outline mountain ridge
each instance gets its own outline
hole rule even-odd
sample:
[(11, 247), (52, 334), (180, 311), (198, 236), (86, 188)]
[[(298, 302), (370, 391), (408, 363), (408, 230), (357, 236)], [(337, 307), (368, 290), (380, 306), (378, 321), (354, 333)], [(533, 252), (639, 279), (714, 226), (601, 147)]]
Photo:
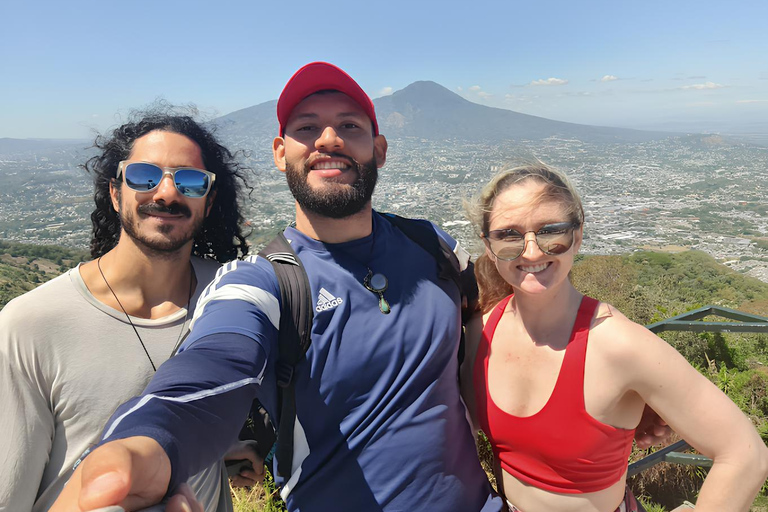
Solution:
[[(678, 133), (650, 131), (587, 125), (558, 121), (504, 109), (477, 104), (466, 99), (435, 82), (423, 80), (415, 82), (391, 94), (373, 100), (381, 132), (389, 138), (410, 137), (438, 140), (461, 138), (478, 141), (530, 140), (538, 141), (553, 137), (571, 138), (587, 142), (642, 142), (684, 135)], [(275, 118), (276, 100), (271, 100), (224, 115), (212, 121), (227, 136), (237, 138), (274, 137), (277, 133), (277, 123)]]

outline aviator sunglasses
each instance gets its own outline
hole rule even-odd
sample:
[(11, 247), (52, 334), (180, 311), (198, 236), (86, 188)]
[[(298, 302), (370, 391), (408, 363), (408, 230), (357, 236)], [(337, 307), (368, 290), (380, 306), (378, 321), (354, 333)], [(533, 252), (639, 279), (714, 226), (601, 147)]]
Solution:
[(115, 178), (119, 179), (122, 173), (126, 184), (131, 190), (138, 192), (149, 192), (158, 187), (161, 181), (166, 175), (170, 175), (178, 191), (186, 197), (195, 198), (204, 197), (210, 190), (215, 180), (215, 174), (206, 170), (189, 167), (181, 167), (175, 168), (161, 167), (153, 163), (120, 161)]
[(482, 236), (486, 244), (494, 255), (499, 259), (508, 261), (516, 259), (524, 252), (526, 245), (526, 235), (533, 232), (536, 242), (541, 251), (549, 255), (557, 255), (565, 253), (572, 247), (574, 240), (574, 232), (581, 224), (577, 222), (563, 222), (544, 226), (537, 231), (529, 231), (522, 234), (513, 229), (503, 229), (490, 231)]

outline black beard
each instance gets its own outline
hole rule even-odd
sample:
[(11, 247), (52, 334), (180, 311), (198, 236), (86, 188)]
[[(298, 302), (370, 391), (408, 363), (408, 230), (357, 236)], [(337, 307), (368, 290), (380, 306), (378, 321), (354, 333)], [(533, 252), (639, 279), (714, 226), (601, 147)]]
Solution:
[(330, 153), (329, 157), (339, 157), (351, 163), (352, 168), (344, 172), (356, 172), (358, 177), (352, 184), (333, 183), (331, 180), (325, 183), (322, 190), (313, 189), (308, 183), (307, 179), (311, 170), (308, 162), (300, 168), (291, 164), (286, 161), (286, 176), (289, 189), (300, 206), (304, 209), (324, 217), (338, 219), (348, 217), (361, 211), (371, 200), (378, 178), (378, 168), (375, 156), (369, 161), (362, 164), (345, 155)]
[[(201, 217), (188, 231), (174, 238), (167, 238), (163, 240), (156, 240), (145, 236), (140, 233), (134, 213), (123, 208), (121, 203), (119, 215), (122, 231), (137, 243), (158, 256), (173, 256), (186, 244), (202, 232), (205, 217)], [(159, 203), (149, 203), (138, 206), (137, 211), (141, 214), (146, 214), (152, 212), (165, 212), (173, 214), (180, 213), (190, 218), (192, 214), (187, 206), (179, 204), (166, 205)], [(170, 232), (174, 227), (168, 225), (166, 230)], [(160, 233), (165, 232), (161, 226)]]

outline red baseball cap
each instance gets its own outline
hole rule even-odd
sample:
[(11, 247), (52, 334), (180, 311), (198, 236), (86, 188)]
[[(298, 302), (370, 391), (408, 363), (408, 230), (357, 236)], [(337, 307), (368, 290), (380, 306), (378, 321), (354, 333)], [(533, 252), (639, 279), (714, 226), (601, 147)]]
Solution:
[(370, 119), (373, 127), (374, 135), (378, 135), (379, 130), (374, 108), (372, 101), (359, 85), (345, 72), (336, 66), (325, 62), (313, 62), (302, 67), (291, 77), (285, 86), (277, 102), (277, 116), (279, 124), (280, 136), (284, 134), (285, 126), (292, 111), (300, 102), (310, 95), (323, 90), (334, 90), (345, 94), (358, 103)]

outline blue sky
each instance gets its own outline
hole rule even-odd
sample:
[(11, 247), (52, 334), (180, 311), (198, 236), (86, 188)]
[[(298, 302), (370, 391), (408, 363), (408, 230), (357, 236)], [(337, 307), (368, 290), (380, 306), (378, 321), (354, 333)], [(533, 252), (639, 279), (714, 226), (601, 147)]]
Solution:
[(545, 1), (378, 1), (287, 2), (163, 0), (99, 1), (4, 0), (0, 6), (0, 137), (31, 138), (91, 138), (93, 131), (115, 126), (126, 112), (161, 97), (175, 103), (194, 103), (210, 116), (221, 115), (276, 98), (285, 82), (298, 67), (313, 60), (328, 60), (347, 70), (375, 98), (419, 80), (433, 80), (475, 102), (563, 121), (625, 127), (733, 132), (768, 131), (768, 3), (764, 0), (737, 1)]

